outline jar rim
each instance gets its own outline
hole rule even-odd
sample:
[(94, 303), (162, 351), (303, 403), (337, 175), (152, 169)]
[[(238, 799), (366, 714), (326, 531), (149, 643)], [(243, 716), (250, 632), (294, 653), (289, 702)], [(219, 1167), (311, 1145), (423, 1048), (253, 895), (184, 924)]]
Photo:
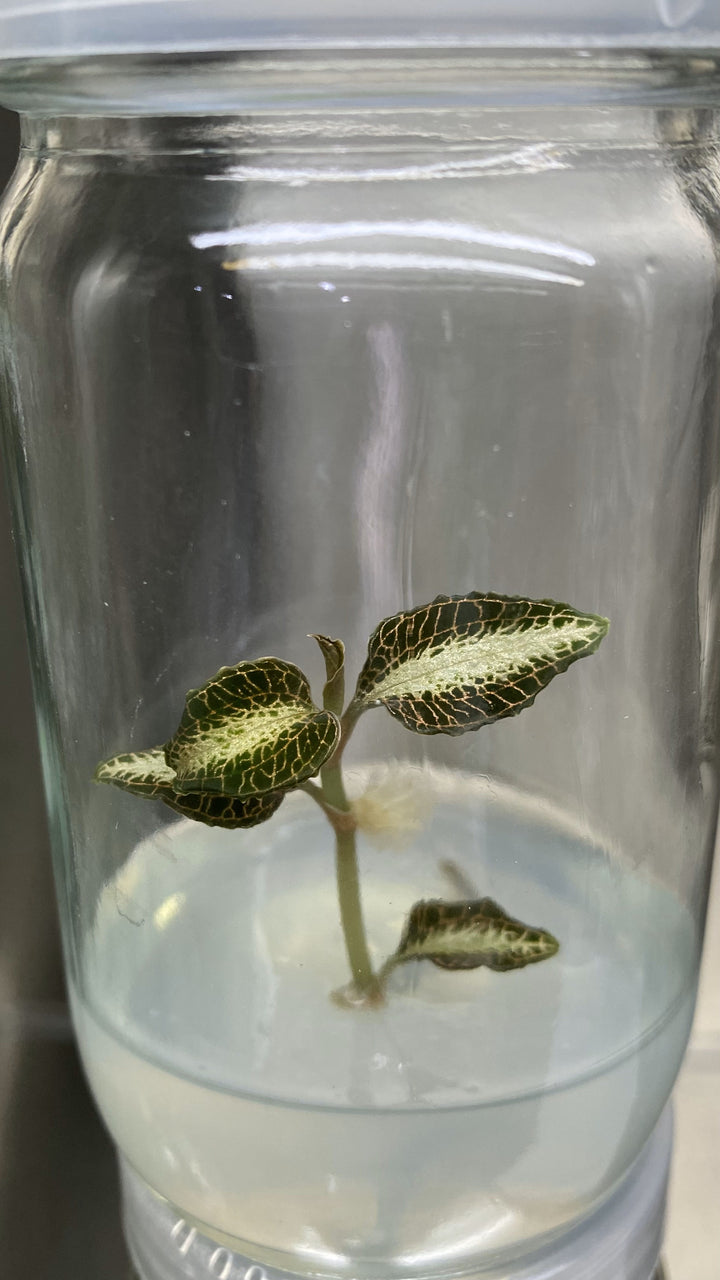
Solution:
[(389, 8), (385, 0), (302, 0), (247, 0), (240, 6), (236, 0), (0, 0), (0, 46), (5, 58), (71, 56), (106, 53), (354, 47), (455, 46), (534, 48), (538, 47), (720, 50), (720, 0), (604, 0), (591, 6), (577, 5), (576, 0), (547, 0), (541, 7), (533, 0), (397, 0)]

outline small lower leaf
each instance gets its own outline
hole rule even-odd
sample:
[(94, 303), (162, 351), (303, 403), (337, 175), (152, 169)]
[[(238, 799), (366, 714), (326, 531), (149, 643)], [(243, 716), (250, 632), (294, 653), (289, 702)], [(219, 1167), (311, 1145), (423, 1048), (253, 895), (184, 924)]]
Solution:
[(477, 900), (454, 902), (438, 900), (420, 901), (411, 908), (397, 952), (393, 958), (395, 964), (414, 959), (427, 958), (439, 967), (453, 970), (472, 969), (484, 966), (499, 972), (508, 971), (547, 959), (557, 953), (560, 943), (545, 929), (527, 925), (511, 917), (492, 899), (486, 897)]
[(208, 825), (232, 829), (252, 827), (268, 819), (278, 808), (283, 798), (283, 792), (243, 800), (214, 793), (177, 793), (172, 786), (176, 775), (166, 763), (163, 747), (148, 751), (118, 755), (100, 764), (95, 772), (95, 780), (116, 786), (137, 796), (159, 799), (178, 813)]

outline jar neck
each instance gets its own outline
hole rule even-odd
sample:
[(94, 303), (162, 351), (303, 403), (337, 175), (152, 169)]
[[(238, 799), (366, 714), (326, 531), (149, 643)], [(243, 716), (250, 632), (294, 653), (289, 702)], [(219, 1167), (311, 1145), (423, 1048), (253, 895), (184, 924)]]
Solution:
[(700, 147), (718, 150), (718, 112), (698, 107), (653, 108), (620, 104), (611, 111), (595, 106), (568, 111), (548, 108), (540, 114), (521, 108), (416, 109), (395, 115), (391, 112), (318, 112), (288, 116), (257, 114), (198, 117), (27, 116), (22, 118), (22, 154), (34, 164), (45, 158), (93, 168), (97, 166), (133, 170), (197, 166), (201, 171), (300, 187), (311, 181), (376, 180), (491, 177), (503, 173), (541, 172), (573, 166), (578, 155), (586, 151), (602, 154), (610, 149), (677, 150), (684, 155)]
[(329, 112), (408, 112), (429, 108), (437, 111), (524, 108), (529, 115), (548, 110), (602, 105), (703, 106), (720, 104), (720, 54), (552, 49), (510, 51), (470, 48), (394, 48), (390, 49), (301, 50), (278, 53), (267, 52), (93, 56), (73, 60), (44, 58), (0, 62), (0, 101), (24, 114), (83, 117), (188, 115), (188, 107), (197, 116)]

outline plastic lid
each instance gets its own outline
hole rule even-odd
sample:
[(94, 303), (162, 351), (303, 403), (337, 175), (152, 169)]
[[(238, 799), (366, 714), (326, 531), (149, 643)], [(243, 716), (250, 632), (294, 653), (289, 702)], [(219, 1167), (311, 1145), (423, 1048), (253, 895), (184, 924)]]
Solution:
[(0, 59), (34, 56), (76, 56), (91, 53), (156, 52), (350, 46), (461, 45), (493, 47), (644, 48), (701, 50), (720, 49), (720, 0), (600, 0), (595, 5), (582, 0), (418, 0), (265, 0), (0, 0)]

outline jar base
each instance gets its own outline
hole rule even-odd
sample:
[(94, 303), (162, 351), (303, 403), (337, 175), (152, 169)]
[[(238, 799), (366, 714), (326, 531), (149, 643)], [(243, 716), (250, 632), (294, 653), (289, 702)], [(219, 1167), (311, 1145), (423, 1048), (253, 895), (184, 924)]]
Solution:
[[(626, 1179), (597, 1211), (561, 1236), (508, 1267), (508, 1262), (480, 1265), (466, 1276), (471, 1280), (563, 1280), (659, 1280), (663, 1272), (658, 1260), (662, 1244), (668, 1176), (672, 1146), (672, 1121), (669, 1107)], [(140, 1280), (289, 1280), (301, 1274), (237, 1252), (228, 1242), (212, 1238), (156, 1193), (121, 1159), (121, 1178), (125, 1233)]]

